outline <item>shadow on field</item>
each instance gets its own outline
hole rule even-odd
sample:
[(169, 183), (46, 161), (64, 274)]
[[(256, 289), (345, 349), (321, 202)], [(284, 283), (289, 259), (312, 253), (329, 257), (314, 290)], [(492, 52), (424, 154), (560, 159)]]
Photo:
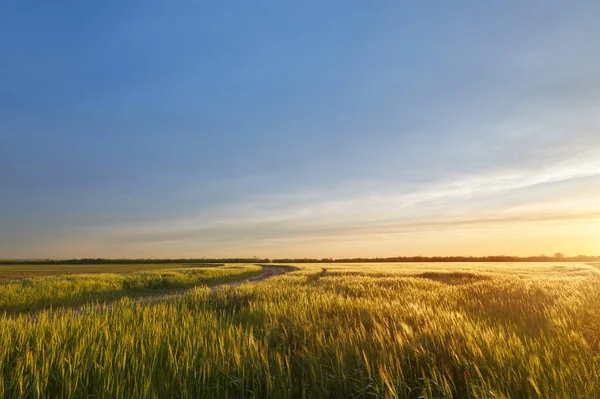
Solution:
[(458, 285), (469, 284), (481, 281), (488, 281), (492, 279), (492, 276), (481, 274), (466, 272), (426, 272), (415, 274), (404, 274), (380, 272), (341, 271), (331, 271), (324, 267), (321, 271), (307, 276), (307, 282), (312, 283), (316, 283), (321, 277), (344, 277), (348, 278), (357, 277), (364, 277), (378, 279), (392, 278), (396, 279), (401, 278), (414, 278), (425, 279), (450, 285)]
[(252, 292), (242, 292), (238, 290), (231, 290), (227, 291), (213, 291), (208, 298), (207, 302), (214, 311), (227, 314), (236, 313), (247, 309), (252, 300), (256, 300), (256, 294)]
[(466, 272), (425, 272), (419, 274), (413, 275), (410, 277), (422, 278), (451, 285), (458, 285), (474, 283), (474, 282), (491, 280), (491, 276)]
[(400, 275), (396, 273), (374, 272), (351, 271), (337, 270), (330, 270), (326, 268), (322, 268), (320, 272), (311, 274), (307, 276), (307, 282), (317, 282), (320, 278), (327, 277), (333, 277), (331, 278), (340, 277), (348, 278), (355, 277), (380, 278), (393, 277), (405, 277), (405, 275)]

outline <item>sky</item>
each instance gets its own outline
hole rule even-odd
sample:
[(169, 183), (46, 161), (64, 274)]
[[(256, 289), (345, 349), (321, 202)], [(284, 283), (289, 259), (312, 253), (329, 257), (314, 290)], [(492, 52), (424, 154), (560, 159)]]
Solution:
[(600, 254), (600, 1), (425, 1), (171, 1), (6, 1), (0, 5), (0, 258), (149, 257), (313, 257), (479, 255)]

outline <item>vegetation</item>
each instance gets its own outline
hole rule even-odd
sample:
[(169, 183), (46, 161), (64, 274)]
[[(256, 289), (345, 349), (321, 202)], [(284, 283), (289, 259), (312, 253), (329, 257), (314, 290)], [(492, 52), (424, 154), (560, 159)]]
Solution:
[(193, 287), (202, 284), (217, 284), (239, 280), (261, 273), (262, 267), (254, 265), (238, 266), (207, 267), (201, 268), (195, 267), (161, 270), (152, 270), (121, 274), (111, 273), (92, 274), (58, 275), (44, 278), (38, 277), (29, 278), (23, 277), (0, 284), (0, 312), (18, 312), (35, 310), (60, 305), (77, 305), (88, 302), (112, 300), (125, 296), (138, 296), (160, 294)]
[(589, 265), (507, 264), (430, 265), (304, 265), (302, 270), (262, 282), (216, 289), (196, 288), (186, 295), (157, 303), (138, 303), (124, 300), (110, 310), (89, 304), (77, 313), (55, 311), (7, 318), (0, 323), (0, 397), (93, 397), (97, 398), (296, 397), (465, 398), (595, 398), (600, 396), (600, 311), (600, 272)]
[(131, 265), (139, 264), (143, 265), (158, 264), (219, 264), (242, 263), (282, 263), (286, 264), (303, 263), (365, 263), (378, 262), (401, 263), (418, 263), (429, 262), (433, 263), (450, 262), (508, 262), (512, 263), (517, 262), (600, 262), (600, 256), (579, 255), (571, 257), (566, 256), (561, 253), (557, 253), (552, 256), (543, 255), (522, 257), (501, 255), (477, 257), (471, 256), (436, 256), (432, 257), (418, 256), (402, 256), (378, 258), (346, 258), (340, 259), (324, 258), (318, 259), (312, 258), (296, 259), (292, 258), (286, 259), (272, 259), (255, 257), (251, 258), (230, 258), (214, 259), (200, 258), (178, 259), (111, 259), (95, 258), (60, 260), (47, 259), (43, 260), (0, 260), (0, 265), (102, 265), (106, 264)]
[[(18, 280), (26, 278), (59, 275), (87, 274), (104, 273), (129, 273), (139, 271), (178, 269), (186, 267), (208, 267), (214, 265), (205, 263), (199, 264), (188, 263), (152, 264), (63, 264), (0, 264), (0, 282), (5, 282), (11, 280)], [(223, 264), (216, 264), (213, 266), (223, 266)]]
[(217, 259), (197, 258), (181, 259), (117, 259), (95, 258), (70, 259), (66, 260), (50, 259), (16, 260), (0, 260), (0, 265), (90, 265), (149, 265), (154, 264), (158, 265), (165, 264), (213, 264), (236, 263), (268, 263), (269, 260), (256, 257), (251, 258), (239, 258)]
[(355, 258), (333, 259), (329, 258), (317, 259), (276, 259), (275, 262), (284, 263), (360, 263), (378, 263), (382, 262), (391, 263), (458, 263), (472, 262), (476, 263), (489, 262), (506, 262), (510, 263), (521, 262), (527, 263), (536, 262), (591, 262), (600, 261), (600, 256), (579, 255), (572, 257), (567, 257), (561, 253), (557, 253), (552, 256), (543, 255), (523, 257), (502, 255), (477, 257), (473, 256), (435, 256), (431, 257), (419, 256), (402, 256), (378, 258)]

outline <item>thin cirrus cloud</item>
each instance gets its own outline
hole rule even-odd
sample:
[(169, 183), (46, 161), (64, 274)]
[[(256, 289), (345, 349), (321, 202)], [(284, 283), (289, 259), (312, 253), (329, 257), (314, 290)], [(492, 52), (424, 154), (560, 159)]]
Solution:
[(15, 4), (0, 15), (0, 45), (5, 51), (0, 63), (4, 78), (0, 86), (0, 257), (161, 256), (379, 256), (403, 254), (474, 254), (599, 253), (598, 213), (600, 209), (600, 52), (597, 2), (582, 2), (578, 8), (566, 3), (497, 5), (489, 3), (409, 6), (396, 2), (368, 3), (305, 2), (284, 6), (276, 2), (230, 8), (224, 5), (175, 7), (158, 1), (135, 5), (28, 6)]
[[(406, 251), (410, 254), (444, 254), (427, 249), (428, 236), (437, 236), (436, 250), (464, 254), (484, 254), (493, 249), (471, 241), (474, 235), (492, 237), (514, 229), (513, 236), (519, 236), (524, 227), (526, 234), (519, 239), (530, 243), (533, 237), (546, 237), (548, 233), (559, 241), (544, 241), (537, 252), (549, 252), (543, 246), (555, 245), (561, 249), (566, 247), (580, 253), (594, 244), (584, 240), (579, 247), (565, 244), (564, 239), (578, 237), (564, 231), (575, 228), (595, 234), (600, 217), (600, 164), (597, 149), (575, 147), (565, 153), (564, 148), (551, 151), (544, 149), (544, 156), (509, 165), (496, 163), (488, 170), (458, 176), (451, 180), (445, 174), (433, 182), (406, 184), (399, 190), (374, 190), (369, 181), (358, 186), (358, 190), (343, 187), (327, 190), (278, 193), (210, 208), (192, 218), (180, 218), (132, 224), (115, 224), (103, 227), (83, 228), (61, 237), (42, 236), (37, 239), (44, 244), (27, 250), (55, 256), (68, 252), (76, 256), (90, 256), (104, 251), (112, 256), (146, 256), (151, 253), (161, 256), (220, 256), (224, 253), (233, 256), (246, 256), (248, 252), (281, 256), (377, 256), (384, 252)], [(497, 247), (513, 253), (528, 254), (535, 246), (527, 243), (525, 251), (514, 241), (509, 248)], [(454, 247), (448, 244), (459, 239)], [(352, 246), (356, 251), (349, 251), (347, 246)]]
[[(475, 177), (405, 194), (389, 195), (372, 195), (334, 201), (320, 201), (294, 206), (287, 204), (285, 196), (280, 204), (272, 198), (264, 203), (245, 204), (221, 211), (220, 217), (211, 217), (210, 213), (194, 219), (147, 226), (141, 229), (123, 227), (107, 239), (113, 243), (122, 241), (140, 244), (170, 244), (177, 242), (204, 247), (204, 251), (210, 252), (212, 248), (227, 248), (231, 250), (251, 244), (273, 253), (285, 254), (285, 249), (290, 243), (308, 241), (304, 249), (306, 253), (319, 254), (331, 243), (346, 240), (368, 242), (384, 235), (405, 235), (403, 242), (410, 242), (410, 235), (444, 231), (448, 233), (459, 230), (470, 230), (474, 235), (490, 229), (521, 228), (525, 225), (534, 225), (542, 232), (556, 227), (581, 223), (597, 223), (600, 219), (600, 203), (595, 199), (600, 193), (600, 174), (595, 162), (574, 165), (567, 164), (541, 174), (534, 172), (501, 176)], [(573, 189), (582, 191), (571, 194)], [(529, 198), (525, 203), (523, 197)]]

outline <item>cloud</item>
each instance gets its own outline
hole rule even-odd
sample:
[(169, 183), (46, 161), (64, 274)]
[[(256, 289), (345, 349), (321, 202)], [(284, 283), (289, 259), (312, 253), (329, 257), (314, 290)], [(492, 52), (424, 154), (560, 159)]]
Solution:
[(153, 225), (117, 227), (106, 233), (106, 242), (189, 242), (227, 244), (289, 240), (316, 237), (332, 239), (337, 236), (361, 236), (366, 240), (375, 239), (377, 234), (389, 234), (444, 230), (470, 229), (521, 224), (557, 223), (594, 220), (600, 216), (600, 187), (600, 172), (600, 163), (594, 160), (579, 163), (565, 162), (541, 172), (529, 171), (501, 174), (495, 172), (448, 182), (439, 182), (435, 185), (405, 193), (372, 193), (348, 198), (346, 194), (338, 199), (321, 199), (317, 196), (304, 195), (303, 201), (292, 202), (287, 194), (221, 209), (217, 212), (207, 212), (195, 218), (169, 221)]

